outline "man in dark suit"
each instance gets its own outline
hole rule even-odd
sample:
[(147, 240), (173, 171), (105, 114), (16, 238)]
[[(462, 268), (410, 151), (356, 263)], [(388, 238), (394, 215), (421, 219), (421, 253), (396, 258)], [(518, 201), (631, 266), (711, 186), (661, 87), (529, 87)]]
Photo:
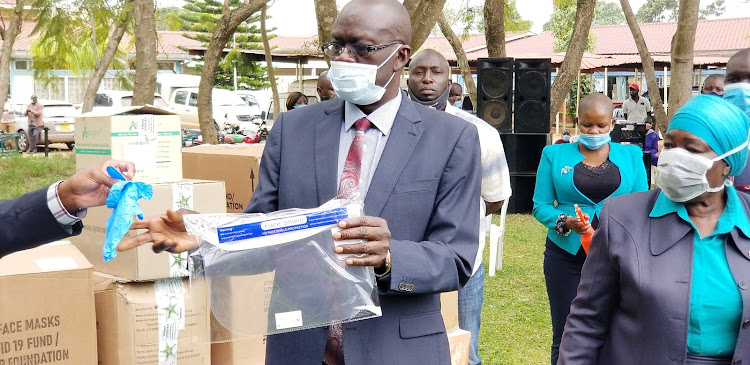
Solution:
[[(332, 42), (323, 45), (323, 50), (333, 61), (328, 75), (339, 98), (279, 115), (269, 136), (261, 162), (259, 184), (248, 207), (248, 212), (272, 212), (280, 209), (316, 207), (337, 196), (363, 196), (365, 216), (340, 221), (341, 232), (334, 235), (336, 240), (363, 239), (366, 243), (337, 246), (337, 253), (362, 255), (346, 259), (346, 265), (374, 266), (383, 317), (343, 324), (337, 333), (331, 328), (318, 328), (268, 336), (266, 360), (268, 364), (383, 364), (450, 364), (448, 340), (440, 311), (439, 293), (460, 289), (470, 278), (478, 247), (478, 219), (476, 199), (480, 192), (481, 173), (477, 129), (459, 118), (415, 104), (399, 89), (399, 76), (410, 55), (411, 27), (407, 10), (395, 0), (353, 0), (344, 7), (333, 26)], [(118, 249), (123, 250), (148, 242), (154, 242), (155, 249), (184, 250), (195, 244), (184, 234), (180, 215), (170, 211), (166, 217), (154, 217), (134, 224), (133, 228), (146, 228), (151, 232), (122, 241)]]
[(0, 258), (13, 252), (26, 249), (74, 235), (80, 234), (82, 227), (81, 218), (85, 216), (85, 208), (104, 205), (111, 186), (117, 181), (106, 174), (106, 166), (112, 166), (122, 171), (123, 175), (130, 178), (136, 173), (133, 163), (118, 161), (109, 161), (101, 166), (80, 171), (68, 179), (8, 201), (0, 201)]

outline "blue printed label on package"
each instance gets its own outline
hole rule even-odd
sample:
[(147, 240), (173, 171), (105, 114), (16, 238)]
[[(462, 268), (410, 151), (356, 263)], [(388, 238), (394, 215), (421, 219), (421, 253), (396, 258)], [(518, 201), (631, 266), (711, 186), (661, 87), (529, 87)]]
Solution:
[(303, 215), (294, 216), (259, 222), (217, 228), (219, 243), (226, 243), (267, 236), (307, 229), (337, 224), (340, 221), (348, 217), (348, 210), (345, 208), (337, 208)]

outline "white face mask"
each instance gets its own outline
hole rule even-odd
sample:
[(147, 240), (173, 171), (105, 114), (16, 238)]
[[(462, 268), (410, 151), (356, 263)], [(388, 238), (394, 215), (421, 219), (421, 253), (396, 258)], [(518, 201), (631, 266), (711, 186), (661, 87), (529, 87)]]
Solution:
[[(377, 70), (392, 58), (401, 47), (399, 46), (379, 65), (375, 65), (349, 62), (331, 61), (331, 66), (328, 73), (328, 78), (331, 82), (335, 92), (339, 98), (357, 105), (370, 105), (380, 100), (386, 91), (385, 87), (376, 85)], [(390, 83), (396, 73), (393, 73), (386, 84)]]
[(713, 188), (709, 185), (706, 175), (708, 171), (713, 165), (713, 163), (742, 150), (748, 146), (748, 141), (745, 141), (742, 145), (715, 158), (711, 159), (690, 152), (681, 148), (676, 148), (664, 149), (659, 156), (658, 167), (656, 178), (656, 183), (670, 200), (677, 202), (685, 202), (695, 198), (706, 192), (717, 192), (722, 190), (726, 184)]

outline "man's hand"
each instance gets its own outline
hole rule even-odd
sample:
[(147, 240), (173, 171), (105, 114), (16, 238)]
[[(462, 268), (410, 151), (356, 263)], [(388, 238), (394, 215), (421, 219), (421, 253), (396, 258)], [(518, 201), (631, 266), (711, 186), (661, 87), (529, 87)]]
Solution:
[(129, 181), (135, 174), (135, 165), (131, 162), (110, 160), (98, 167), (80, 171), (75, 174), (69, 179), (59, 184), (58, 189), (58, 194), (62, 204), (68, 212), (72, 212), (86, 208), (104, 205), (111, 186), (119, 180), (110, 177), (106, 172), (107, 166), (112, 166), (118, 169)]
[(347, 254), (366, 255), (362, 257), (350, 257), (346, 259), (346, 264), (354, 266), (365, 266), (382, 267), (385, 263), (386, 256), (389, 250), (391, 235), (385, 220), (378, 217), (366, 216), (362, 216), (343, 220), (338, 224), (342, 231), (334, 233), (333, 238), (337, 240), (361, 239), (366, 240), (366, 242), (355, 244), (343, 244), (335, 248), (335, 252), (339, 254)]
[[(566, 220), (565, 227), (576, 232), (577, 233), (582, 235), (592, 228), (590, 224), (585, 224), (576, 216), (568, 216)], [(590, 218), (587, 213), (583, 213), (586, 219), (589, 220)]]
[(172, 210), (168, 210), (166, 215), (149, 217), (143, 220), (134, 220), (130, 229), (147, 229), (148, 232), (121, 240), (116, 249), (120, 252), (127, 251), (149, 242), (153, 242), (152, 250), (157, 253), (164, 251), (175, 253), (187, 251), (197, 246), (197, 240), (186, 232), (182, 214), (189, 214), (197, 212), (182, 209), (177, 212)]

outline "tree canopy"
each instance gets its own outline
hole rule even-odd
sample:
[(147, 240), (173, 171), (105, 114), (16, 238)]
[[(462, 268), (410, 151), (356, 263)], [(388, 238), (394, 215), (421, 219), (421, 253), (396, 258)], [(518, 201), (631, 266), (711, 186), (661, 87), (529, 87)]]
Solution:
[[(453, 25), (452, 29), (463, 36), (473, 33), (485, 33), (484, 5), (478, 5), (476, 6), (467, 6), (456, 9), (448, 8), (444, 9), (444, 14), (448, 22)], [(504, 11), (504, 23), (506, 32), (525, 32), (531, 29), (531, 21), (523, 19), (517, 9), (516, 4), (517, 0), (505, 0)], [(441, 35), (442, 33), (437, 25), (433, 31), (433, 35)]]
[(596, 5), (595, 16), (593, 23), (593, 25), (615, 25), (626, 24), (626, 20), (623, 12), (621, 8), (618, 4), (599, 0)]
[[(574, 0), (553, 0), (553, 12), (549, 21), (543, 25), (543, 29), (552, 31), (555, 38), (554, 47), (554, 52), (563, 52), (568, 48), (570, 41), (573, 32), (577, 9), (577, 2)], [(585, 49), (586, 52), (593, 51), (595, 44), (594, 35), (589, 33)]]
[[(237, 67), (237, 80), (238, 88), (253, 89), (265, 88), (269, 86), (265, 68), (245, 55), (241, 50), (262, 49), (260, 31), (258, 24), (259, 14), (248, 19), (238, 26), (233, 38), (227, 46), (232, 49), (227, 55), (223, 56), (219, 64), (219, 71), (215, 76), (216, 87), (229, 89), (233, 88), (233, 68)], [(223, 8), (223, 1), (211, 0), (185, 1), (182, 11), (169, 13), (164, 18), (164, 22), (186, 32), (183, 36), (208, 44), (222, 14)], [(235, 10), (243, 4), (242, 0), (230, 0), (230, 9)], [(193, 69), (197, 74), (202, 71), (203, 65), (199, 62)]]
[[(639, 8), (635, 15), (639, 23), (646, 23), (672, 21), (676, 21), (679, 10), (679, 0), (648, 0), (645, 4)], [(722, 15), (725, 10), (725, 0), (715, 0), (710, 3), (700, 10), (699, 19), (704, 19), (708, 17), (712, 17)]]

